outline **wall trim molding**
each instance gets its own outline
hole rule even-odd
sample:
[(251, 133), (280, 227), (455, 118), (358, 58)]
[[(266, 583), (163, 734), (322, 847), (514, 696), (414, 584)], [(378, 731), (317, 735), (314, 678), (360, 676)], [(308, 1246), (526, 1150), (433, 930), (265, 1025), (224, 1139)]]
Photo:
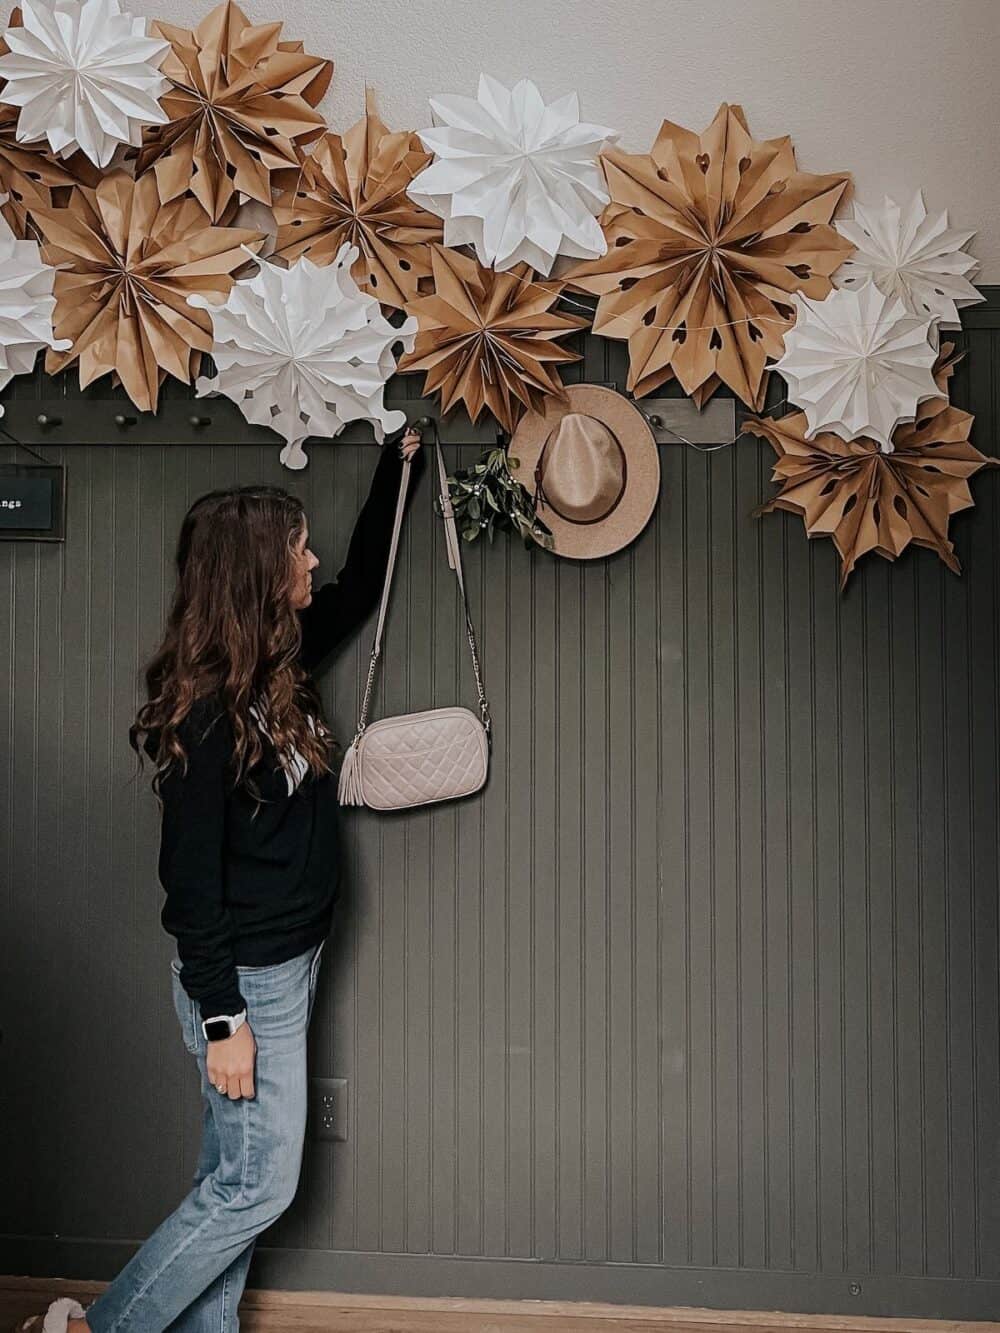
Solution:
[[(575, 1333), (612, 1333), (625, 1324), (632, 1333), (797, 1333), (999, 1333), (1000, 1323), (830, 1316), (762, 1311), (725, 1311), (704, 1307), (661, 1308), (574, 1301), (471, 1300), (442, 1297), (401, 1297), (321, 1291), (297, 1292), (247, 1289), (240, 1304), (240, 1323), (247, 1333), (275, 1333), (287, 1329), (302, 1333), (383, 1333), (387, 1327), (402, 1333), (529, 1333), (573, 1329)], [(63, 1279), (0, 1278), (0, 1315), (5, 1321), (42, 1311), (46, 1303), (60, 1296), (73, 1296), (85, 1305), (101, 1292), (104, 1284)]]
[[(863, 1327), (858, 1318), (908, 1320), (900, 1327), (911, 1333), (914, 1319), (949, 1320), (948, 1333), (956, 1333), (955, 1320), (989, 1321), (1000, 1313), (1000, 1280), (857, 1274), (834, 1275), (770, 1270), (690, 1268), (663, 1265), (580, 1261), (541, 1261), (531, 1259), (279, 1248), (257, 1245), (247, 1290), (314, 1293), (321, 1298), (372, 1295), (422, 1299), (509, 1300), (513, 1291), (521, 1301), (565, 1303), (567, 1288), (574, 1290), (574, 1301), (649, 1307), (659, 1313), (676, 1308), (735, 1312), (774, 1311), (821, 1316), (838, 1322), (810, 1326), (835, 1328), (841, 1333)], [(73, 1272), (97, 1276), (96, 1291), (115, 1276), (140, 1246), (136, 1243), (87, 1239), (0, 1236), (0, 1273), (52, 1280)], [(977, 1323), (975, 1333), (1000, 1333), (1000, 1324)], [(849, 1290), (855, 1282), (861, 1289), (856, 1297)]]

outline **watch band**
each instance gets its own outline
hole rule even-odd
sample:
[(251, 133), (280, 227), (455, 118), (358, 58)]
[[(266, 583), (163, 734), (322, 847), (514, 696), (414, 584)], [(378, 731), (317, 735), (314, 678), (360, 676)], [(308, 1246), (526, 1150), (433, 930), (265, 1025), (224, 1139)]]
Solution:
[(201, 1028), (206, 1041), (224, 1040), (231, 1036), (246, 1022), (248, 1012), (245, 1008), (236, 1015), (217, 1015), (201, 1021)]

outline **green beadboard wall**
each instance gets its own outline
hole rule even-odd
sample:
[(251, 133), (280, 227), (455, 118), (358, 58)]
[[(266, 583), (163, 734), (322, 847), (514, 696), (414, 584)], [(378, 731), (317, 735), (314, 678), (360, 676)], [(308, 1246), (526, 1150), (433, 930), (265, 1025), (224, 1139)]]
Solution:
[[(347, 903), (324, 961), (311, 1038), (312, 1074), (348, 1080), (349, 1138), (309, 1143), (297, 1202), (259, 1243), (250, 1285), (970, 1318), (1000, 1317), (1000, 1065), (998, 1061), (998, 754), (1000, 750), (1000, 469), (972, 479), (977, 507), (952, 521), (962, 578), (925, 551), (863, 562), (841, 597), (833, 544), (807, 540), (799, 518), (750, 514), (770, 494), (770, 448), (749, 436), (715, 453), (661, 445), (662, 501), (640, 540), (605, 561), (564, 562), (505, 538), (467, 548), (467, 572), (497, 729), (489, 786), (463, 803), (383, 817), (361, 810), (342, 816)], [(9, 386), (3, 426), (68, 468), (66, 543), (0, 543), (0, 1272), (109, 1279), (189, 1187), (201, 1127), (196, 1074), (175, 1026), (156, 869), (158, 810), (126, 742), (143, 663), (157, 641), (171, 588), (173, 544), (186, 506), (206, 488), (265, 479), (303, 495), (324, 579), (336, 571), (376, 458), (363, 430), (313, 446), (305, 473), (282, 470), (277, 447), (226, 403), (168, 385), (159, 418), (114, 424), (122, 395), (40, 375)], [(381, 713), (475, 698), (450, 575), (431, 511), (429, 468), (405, 535), (376, 704)], [(966, 315), (952, 399), (976, 413), (975, 443), (1000, 453), (1000, 288)], [(331, 720), (350, 735), (370, 641), (369, 627), (321, 679)], [(624, 347), (587, 335), (571, 378), (624, 384)], [(471, 462), (491, 432), (456, 418), (444, 432), (448, 465)], [(387, 397), (419, 416), (418, 377), (396, 377)]]

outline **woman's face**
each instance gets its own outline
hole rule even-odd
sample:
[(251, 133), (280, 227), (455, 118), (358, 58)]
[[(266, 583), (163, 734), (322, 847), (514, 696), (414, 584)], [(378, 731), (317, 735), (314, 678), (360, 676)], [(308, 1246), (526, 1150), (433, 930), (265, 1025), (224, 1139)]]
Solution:
[(306, 522), (293, 544), (292, 555), (292, 581), (291, 604), (294, 610), (302, 609), (310, 604), (312, 597), (312, 572), (319, 564), (319, 560), (308, 547), (308, 526)]

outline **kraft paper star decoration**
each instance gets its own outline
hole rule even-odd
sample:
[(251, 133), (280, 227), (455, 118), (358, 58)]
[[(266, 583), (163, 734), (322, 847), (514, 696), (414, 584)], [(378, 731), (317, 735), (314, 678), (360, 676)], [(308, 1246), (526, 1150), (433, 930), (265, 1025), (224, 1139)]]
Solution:
[(311, 153), (303, 157), (299, 182), (276, 198), (273, 213), (278, 226), (274, 253), (292, 261), (305, 254), (316, 264), (330, 263), (339, 253), (344, 241), (356, 246), (358, 254), (352, 274), (359, 286), (384, 304), (399, 309), (430, 285), (430, 244), (443, 241), (441, 219), (412, 202), (405, 188), (430, 160), (417, 135), (409, 131), (390, 132), (376, 114), (370, 89), (366, 95), (366, 115), (343, 135), (327, 133), (314, 146)]
[(136, 162), (137, 175), (153, 169), (162, 202), (168, 203), (190, 190), (214, 222), (228, 220), (238, 204), (249, 198), (270, 206), (273, 175), (288, 171), (293, 179), (300, 165), (296, 150), (321, 135), (326, 125), (315, 109), (329, 85), (333, 67), (331, 61), (304, 53), (301, 42), (279, 42), (281, 22), (252, 26), (238, 6), (229, 0), (215, 8), (192, 32), (161, 21), (153, 24), (153, 31), (170, 43), (161, 69), (171, 83), (161, 102), (169, 123), (146, 131)]
[[(25, 145), (18, 142), (16, 132), (19, 109), (0, 100), (0, 190), (8, 195), (0, 210), (16, 236), (22, 238), (33, 236), (37, 239), (37, 230), (30, 221), (32, 209), (52, 206), (54, 188), (68, 191), (76, 183), (96, 183), (97, 173), (81, 182), (79, 169), (81, 154), (77, 155), (67, 163), (57, 160), (49, 153), (47, 143)], [(4, 96), (0, 87), (0, 99)]]
[(795, 320), (794, 291), (821, 300), (831, 289), (831, 275), (854, 248), (829, 225), (835, 209), (850, 193), (848, 173), (812, 174), (798, 171), (790, 138), (754, 141), (741, 106), (724, 104), (701, 136), (665, 120), (649, 154), (629, 154), (610, 146), (602, 154), (611, 200), (601, 217), (609, 248), (604, 258), (569, 267), (560, 274), (569, 287), (598, 295), (594, 332), (628, 342), (629, 366), (627, 388), (641, 398), (675, 377), (699, 407), (724, 383), (745, 403), (760, 410), (766, 391), (768, 365), (782, 355), (784, 335)]
[(114, 374), (139, 410), (155, 410), (160, 386), (167, 373), (188, 384), (212, 342), (210, 315), (187, 305), (191, 293), (227, 295), (236, 269), (248, 261), (244, 245), (257, 250), (265, 239), (260, 232), (210, 225), (199, 203), (189, 196), (161, 205), (152, 175), (136, 181), (121, 168), (104, 176), (94, 190), (77, 186), (67, 207), (40, 210), (33, 215), (44, 237), (43, 257), (59, 268), (55, 281), (55, 333), (70, 342), (69, 350), (47, 352), (46, 369), (51, 375), (78, 361), (82, 388), (103, 374)]
[(802, 516), (809, 538), (831, 536), (841, 560), (840, 589), (844, 588), (859, 559), (871, 552), (894, 561), (910, 543), (935, 550), (949, 569), (958, 574), (961, 566), (947, 532), (951, 515), (974, 504), (967, 480), (983, 467), (1000, 465), (1000, 459), (983, 455), (968, 440), (974, 417), (948, 404), (948, 381), (956, 361), (951, 345), (944, 344), (935, 371), (940, 396), (921, 405), (916, 421), (897, 427), (891, 452), (885, 452), (876, 440), (866, 437), (848, 441), (826, 431), (809, 440), (805, 412), (744, 421), (744, 430), (769, 441), (777, 456), (771, 479), (782, 487), (779, 495), (754, 511), (758, 516), (780, 508)]
[(559, 295), (561, 283), (532, 281), (527, 263), (502, 273), (481, 267), (473, 258), (439, 245), (432, 250), (434, 293), (409, 302), (406, 310), (417, 317), (419, 330), (414, 349), (399, 360), (399, 372), (425, 371), (424, 393), (440, 392), (444, 415), (461, 400), (474, 423), (485, 408), (509, 432), (526, 409), (538, 410), (547, 395), (562, 396), (564, 391), (556, 366), (581, 359), (579, 354), (558, 344), (556, 340), (588, 325), (588, 319), (551, 310)]

